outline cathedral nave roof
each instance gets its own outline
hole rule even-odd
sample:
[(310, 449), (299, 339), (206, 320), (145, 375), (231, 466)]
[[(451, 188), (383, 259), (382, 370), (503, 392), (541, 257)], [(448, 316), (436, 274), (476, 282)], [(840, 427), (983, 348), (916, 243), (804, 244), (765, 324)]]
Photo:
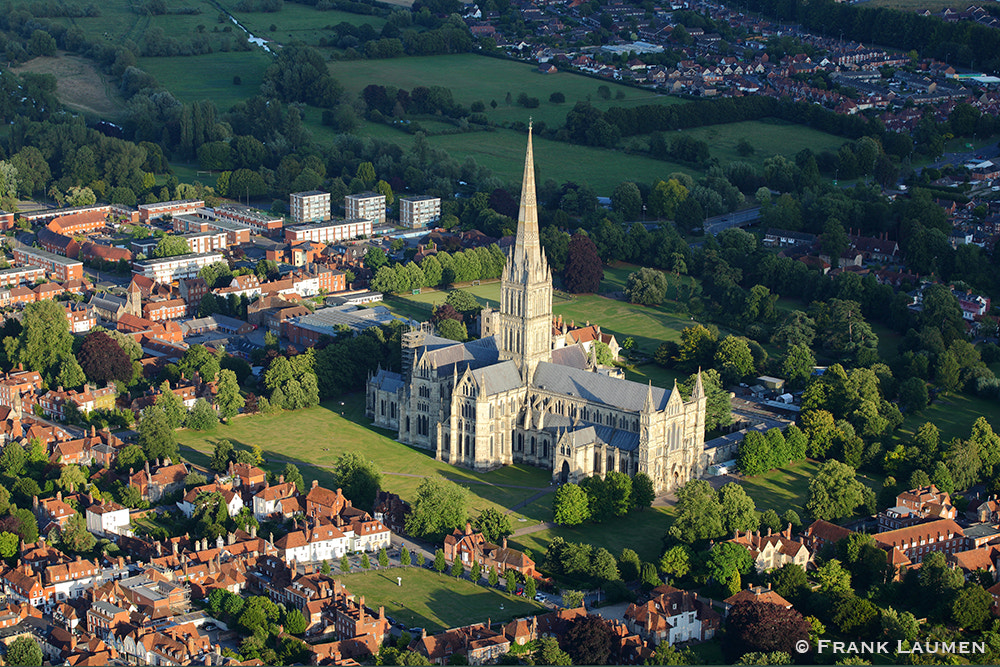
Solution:
[(670, 397), (670, 391), (655, 386), (650, 388), (647, 385), (574, 368), (540, 361), (532, 381), (532, 386), (553, 393), (582, 398), (586, 400), (630, 411), (639, 412), (644, 407), (648, 392), (651, 392), (654, 411), (664, 411)]

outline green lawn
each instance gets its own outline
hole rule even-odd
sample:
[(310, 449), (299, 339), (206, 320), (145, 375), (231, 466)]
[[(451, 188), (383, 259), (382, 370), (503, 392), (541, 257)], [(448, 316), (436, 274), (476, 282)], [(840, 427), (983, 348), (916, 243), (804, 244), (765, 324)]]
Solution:
[[(337, 577), (354, 597), (364, 595), (366, 606), (375, 609), (384, 605), (386, 614), (410, 627), (415, 626), (424, 628), (430, 633), (489, 620), (495, 623), (545, 611), (544, 607), (532, 600), (507, 594), (497, 589), (476, 585), (466, 579), (459, 579), (422, 568), (394, 569), (384, 571), (342, 575)], [(397, 577), (402, 577), (402, 586), (397, 585)]]
[[(272, 57), (258, 49), (247, 52), (222, 52), (182, 58), (178, 57), (140, 58), (139, 66), (152, 75), (179, 100), (187, 103), (203, 100), (212, 100), (220, 113), (227, 111), (235, 104), (257, 94), (265, 70), (272, 62)], [(234, 84), (234, 76), (239, 76), (242, 81), (239, 85)]]
[(806, 460), (795, 463), (784, 469), (771, 471), (766, 474), (742, 479), (741, 483), (747, 493), (755, 501), (758, 511), (762, 512), (768, 509), (774, 509), (780, 515), (789, 509), (794, 510), (801, 518), (805, 518), (805, 504), (808, 497), (808, 483), (822, 465), (818, 461)]
[[(354, 394), (344, 399), (344, 406), (335, 400), (310, 409), (239, 418), (230, 425), (221, 425), (208, 432), (182, 430), (177, 433), (184, 457), (200, 465), (207, 465), (215, 442), (226, 438), (239, 447), (259, 444), (268, 463), (263, 467), (279, 473), (287, 461), (297, 464), (306, 480), (316, 479), (324, 486), (334, 485), (330, 468), (341, 453), (358, 450), (377, 463), (383, 473), (382, 487), (412, 501), (418, 484), (425, 477), (442, 477), (461, 484), (470, 490), (470, 510), (473, 517), (487, 507), (508, 508), (531, 497), (538, 489), (549, 488), (551, 472), (530, 466), (510, 466), (488, 473), (478, 473), (435, 460), (431, 453), (395, 442), (389, 433), (371, 428), (364, 414), (364, 395)], [(513, 518), (516, 525), (521, 516), (516, 513)]]
[[(495, 123), (526, 121), (529, 116), (551, 127), (564, 125), (566, 115), (578, 101), (589, 101), (602, 111), (612, 106), (633, 106), (645, 104), (674, 104), (682, 102), (676, 98), (567, 72), (540, 74), (534, 65), (474, 54), (450, 55), (401, 58), (389, 61), (369, 60), (331, 62), (330, 70), (349, 92), (358, 93), (366, 86), (374, 82), (408, 90), (421, 86), (443, 86), (452, 90), (455, 101), (467, 106), (476, 101), (484, 102), (486, 116)], [(540, 106), (532, 110), (516, 105), (516, 98), (523, 92), (540, 100)], [(606, 100), (599, 98), (598, 91), (599, 86), (608, 86), (612, 99)], [(566, 102), (557, 104), (548, 101), (553, 92), (562, 92)], [(509, 106), (506, 102), (508, 92), (513, 101)], [(494, 100), (498, 103), (495, 110), (490, 103)], [(614, 99), (617, 94), (623, 95), (623, 99)]]
[[(662, 539), (673, 520), (672, 511), (662, 507), (653, 507), (645, 510), (631, 513), (622, 519), (600, 524), (589, 523), (573, 528), (557, 526), (553, 528), (525, 535), (509, 538), (509, 543), (518, 548), (529, 550), (536, 562), (540, 562), (550, 541), (555, 537), (563, 537), (566, 541), (591, 544), (596, 548), (604, 547), (617, 556), (626, 547), (633, 549), (643, 561), (657, 561), (663, 551)], [(533, 517), (543, 515), (546, 521), (551, 521), (551, 497), (546, 497), (522, 510)]]
[(907, 416), (897, 433), (897, 439), (902, 442), (910, 440), (919, 427), (929, 421), (941, 429), (941, 442), (947, 442), (954, 438), (968, 438), (974, 423), (980, 416), (985, 416), (995, 431), (1000, 425), (1000, 407), (997, 402), (961, 394), (949, 394), (940, 394), (938, 399), (924, 411)]

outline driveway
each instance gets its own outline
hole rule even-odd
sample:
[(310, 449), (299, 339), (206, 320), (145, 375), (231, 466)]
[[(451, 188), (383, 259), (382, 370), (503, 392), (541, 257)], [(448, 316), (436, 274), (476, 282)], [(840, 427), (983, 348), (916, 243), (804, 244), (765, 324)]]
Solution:
[(624, 615), (630, 604), (631, 603), (625, 602), (612, 605), (608, 605), (595, 609), (590, 609), (590, 612), (599, 616), (607, 620), (613, 620), (624, 621)]

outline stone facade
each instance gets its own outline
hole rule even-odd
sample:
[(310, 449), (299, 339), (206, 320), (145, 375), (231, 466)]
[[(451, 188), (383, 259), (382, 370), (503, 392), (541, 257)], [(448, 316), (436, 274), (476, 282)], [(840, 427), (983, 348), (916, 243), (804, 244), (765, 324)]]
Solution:
[(434, 336), (425, 326), (403, 335), (403, 367), (400, 373), (379, 370), (367, 383), (367, 413), (376, 426), (396, 431), (400, 442), (434, 451), (437, 459), (483, 471), (515, 463), (526, 463), (551, 470), (556, 482), (575, 482), (614, 470), (633, 475), (642, 471), (651, 477), (657, 492), (669, 491), (702, 474), (708, 464), (704, 440), (706, 396), (699, 378), (690, 401), (684, 401), (676, 387), (670, 391), (621, 379), (600, 366), (580, 342), (553, 350), (552, 276), (539, 240), (530, 129), (516, 241), (509, 251), (502, 278), (500, 307), (484, 329), (488, 336), (465, 344)]

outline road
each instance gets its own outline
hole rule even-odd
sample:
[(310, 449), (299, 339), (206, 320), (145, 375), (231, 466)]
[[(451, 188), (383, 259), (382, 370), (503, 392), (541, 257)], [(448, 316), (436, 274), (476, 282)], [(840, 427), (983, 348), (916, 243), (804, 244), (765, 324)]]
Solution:
[(706, 219), (704, 223), (704, 228), (705, 234), (716, 235), (729, 228), (747, 226), (760, 219), (761, 208), (759, 207), (743, 210), (725, 214)]

